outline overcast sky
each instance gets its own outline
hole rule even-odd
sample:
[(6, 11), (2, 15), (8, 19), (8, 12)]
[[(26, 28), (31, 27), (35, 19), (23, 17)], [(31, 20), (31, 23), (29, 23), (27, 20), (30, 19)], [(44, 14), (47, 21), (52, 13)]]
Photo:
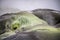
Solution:
[(31, 10), (39, 8), (46, 8), (53, 9), (60, 10), (60, 0), (0, 0), (0, 7), (6, 7), (17, 8), (21, 10)]

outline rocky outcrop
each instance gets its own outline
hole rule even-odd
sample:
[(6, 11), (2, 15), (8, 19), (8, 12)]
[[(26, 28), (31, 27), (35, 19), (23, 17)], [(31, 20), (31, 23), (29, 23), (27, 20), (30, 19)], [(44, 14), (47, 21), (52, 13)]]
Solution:
[(59, 24), (60, 22), (60, 11), (49, 9), (34, 9), (36, 10), (32, 10), (32, 13), (41, 19), (45, 20), (49, 25), (54, 25), (52, 26)]
[[(60, 29), (58, 27), (60, 27), (60, 18), (59, 17), (60, 17), (60, 11), (52, 10), (51, 9), (36, 9), (36, 10), (32, 10), (32, 13), (26, 11), (21, 11), (16, 13), (7, 13), (7, 14), (4, 14), (0, 16), (0, 40), (60, 40)], [(32, 14), (32, 13), (34, 13)], [(38, 18), (38, 17), (40, 17)], [(48, 25), (48, 24), (50, 24)], [(57, 26), (55, 27), (55, 26)], [(36, 15), (36, 16), (35, 16)], [(40, 19), (39, 19), (40, 18)], [(50, 26), (51, 25), (51, 26)], [(57, 27), (57, 28), (56, 28)], [(11, 31), (12, 31), (12, 32)], [(11, 34), (12, 34), (12, 35)]]
[[(46, 22), (40, 19), (31, 13), (24, 11), (17, 13), (9, 13), (11, 14), (8, 13), (0, 16), (0, 34), (4, 32), (7, 31), (12, 31), (17, 29), (21, 31), (24, 31), (32, 28), (33, 27), (35, 26), (33, 25), (39, 25), (37, 24), (42, 25), (43, 24), (44, 25), (48, 25)], [(6, 31), (4, 31), (4, 30), (5, 30)]]

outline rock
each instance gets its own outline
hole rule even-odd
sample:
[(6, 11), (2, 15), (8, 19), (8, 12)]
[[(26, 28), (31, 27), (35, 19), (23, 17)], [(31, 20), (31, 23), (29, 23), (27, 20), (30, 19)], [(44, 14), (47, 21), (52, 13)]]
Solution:
[[(24, 31), (29, 29), (33, 27), (35, 26), (33, 25), (39, 25), (37, 24), (43, 25), (41, 24), (48, 25), (46, 22), (40, 19), (31, 13), (24, 11), (22, 11), (18, 13), (9, 13), (11, 14), (8, 13), (0, 16), (0, 30), (2, 31), (6, 30), (5, 31), (9, 32), (7, 31), (13, 31), (17, 29), (21, 30), (19, 31)], [(0, 33), (1, 35), (1, 31)], [(3, 30), (3, 29), (4, 29), (5, 30)]]
[(34, 9), (36, 10), (32, 10), (32, 13), (41, 19), (45, 20), (48, 24), (54, 26), (59, 23), (60, 23), (60, 11), (49, 9)]
[(60, 34), (56, 32), (54, 33), (55, 32), (45, 31), (40, 31), (42, 30), (38, 31), (26, 32), (17, 33), (17, 34), (11, 36), (4, 39), (2, 40), (59, 40), (60, 38), (59, 39), (60, 35)]

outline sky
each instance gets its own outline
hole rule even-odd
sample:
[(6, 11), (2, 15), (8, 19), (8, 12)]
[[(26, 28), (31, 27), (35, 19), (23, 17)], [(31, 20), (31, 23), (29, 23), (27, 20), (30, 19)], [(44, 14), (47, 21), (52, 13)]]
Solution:
[(0, 7), (5, 7), (16, 8), (22, 10), (31, 10), (39, 8), (46, 8), (51, 9), (60, 10), (60, 0), (0, 0)]

